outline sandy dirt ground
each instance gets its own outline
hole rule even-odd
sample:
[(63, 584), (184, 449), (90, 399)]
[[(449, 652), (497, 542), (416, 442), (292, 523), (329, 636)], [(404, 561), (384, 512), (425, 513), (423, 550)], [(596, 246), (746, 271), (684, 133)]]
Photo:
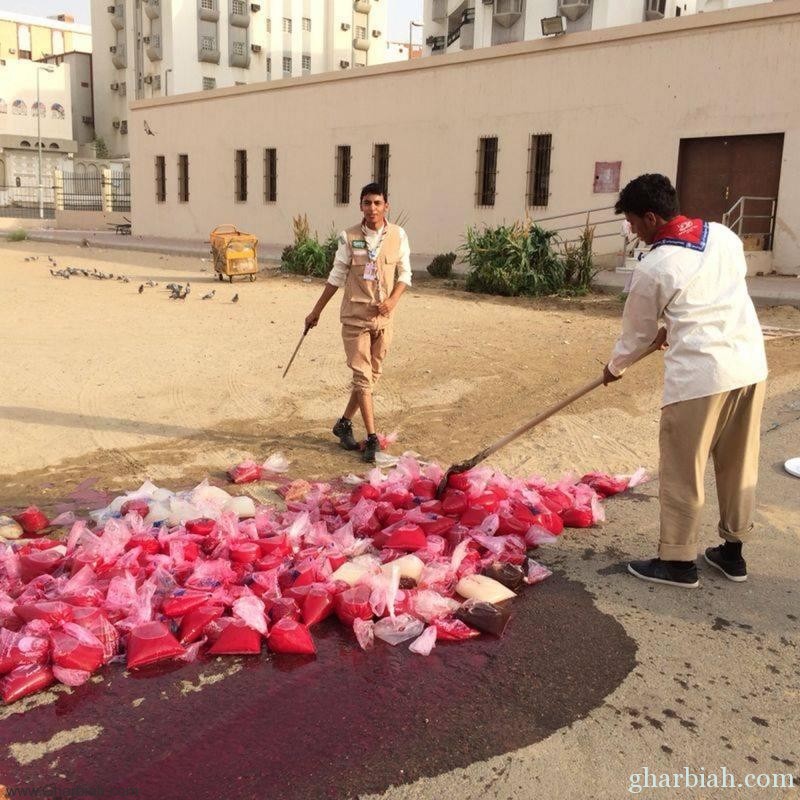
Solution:
[[(318, 328), (309, 334), (286, 380), (280, 377), (323, 283), (276, 275), (232, 285), (216, 282), (211, 263), (196, 259), (21, 242), (0, 247), (4, 330), (0, 390), (0, 506), (47, 501), (91, 476), (106, 490), (129, 488), (146, 478), (177, 487), (223, 471), (246, 456), (262, 459), (278, 448), (293, 461), (293, 473), (307, 477), (328, 477), (360, 469), (358, 458), (337, 448), (329, 428), (343, 409), (350, 381), (339, 338), (337, 297), (329, 305)], [(395, 339), (376, 398), (379, 431), (400, 433), (394, 452), (409, 449), (442, 462), (461, 461), (599, 373), (616, 335), (622, 302), (614, 296), (577, 300), (506, 300), (472, 295), (426, 280), (406, 294), (397, 313)], [(555, 478), (567, 469), (623, 471), (656, 464), (661, 358), (658, 354), (629, 372), (622, 382), (596, 391), (496, 456), (492, 463), (515, 474), (541, 473)], [(781, 340), (769, 345), (772, 397), (798, 383), (797, 341)], [(127, 276), (130, 281), (51, 277), (50, 270), (71, 266)], [(763, 324), (800, 328), (800, 311), (776, 308), (762, 313)], [(165, 284), (190, 281), (192, 290), (186, 301), (170, 301)], [(159, 284), (137, 292), (149, 280)]]
[[(327, 478), (361, 470), (357, 457), (338, 448), (329, 430), (345, 403), (349, 378), (341, 348), (336, 299), (306, 341), (287, 379), (280, 377), (323, 283), (278, 275), (261, 276), (256, 283), (217, 284), (208, 261), (22, 242), (0, 245), (2, 344), (0, 377), (0, 511), (33, 503), (54, 508), (82, 483), (107, 493), (136, 487), (146, 477), (170, 488), (187, 488), (207, 476), (222, 482), (226, 468), (246, 457), (261, 459), (279, 449), (292, 461), (291, 476)], [(613, 504), (606, 527), (563, 537), (543, 559), (589, 590), (598, 609), (618, 620), (636, 643), (636, 667), (600, 707), (540, 743), (406, 786), (401, 776), (384, 797), (425, 800), (457, 794), (462, 798), (627, 797), (627, 776), (644, 767), (672, 771), (727, 766), (739, 772), (777, 772), (798, 774), (796, 703), (799, 691), (796, 553), (800, 534), (796, 483), (782, 472), (782, 459), (800, 454), (800, 339), (783, 337), (767, 344), (771, 375), (763, 423), (762, 492), (758, 518), (763, 545), (752, 548), (751, 581), (735, 585), (703, 569), (701, 591), (656, 590), (623, 574), (625, 559), (652, 555), (657, 535), (657, 480)], [(400, 433), (394, 452), (410, 449), (443, 463), (462, 460), (600, 373), (617, 333), (622, 306), (620, 297), (531, 301), (477, 297), (432, 281), (420, 281), (403, 299), (397, 315), (395, 340), (376, 400), (379, 431)], [(492, 458), (491, 464), (511, 473), (558, 476), (566, 470), (628, 471), (656, 467), (661, 365), (656, 354), (609, 388), (602, 387)], [(131, 281), (51, 278), (49, 254), (58, 264), (128, 275)], [(763, 324), (800, 330), (800, 311), (782, 308), (760, 311)], [(186, 301), (170, 301), (164, 284), (189, 281), (193, 290)], [(710, 503), (702, 525), (704, 545), (714, 542), (715, 511)], [(751, 798), (752, 789), (690, 794), (698, 797)], [(789, 793), (763, 791), (757, 796), (788, 797)], [(159, 283), (138, 293), (139, 286), (149, 280)]]

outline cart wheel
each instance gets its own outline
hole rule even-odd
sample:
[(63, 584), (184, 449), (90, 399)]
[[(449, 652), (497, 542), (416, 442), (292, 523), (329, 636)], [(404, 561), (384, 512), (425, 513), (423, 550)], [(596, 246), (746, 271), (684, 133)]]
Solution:
[(250, 277), (250, 282), (254, 282), (256, 280), (256, 276), (255, 274), (251, 274)]
[(232, 284), (233, 282), (233, 275), (230, 275), (229, 278), (230, 283)]
[(222, 273), (217, 273), (217, 277), (220, 282), (223, 281), (223, 277)]

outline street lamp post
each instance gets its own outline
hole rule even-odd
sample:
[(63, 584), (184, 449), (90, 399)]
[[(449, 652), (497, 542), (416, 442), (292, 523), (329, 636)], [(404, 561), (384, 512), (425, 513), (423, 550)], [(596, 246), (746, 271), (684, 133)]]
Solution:
[(36, 73), (36, 105), (37, 127), (37, 144), (38, 166), (38, 196), (39, 216), (40, 220), (44, 218), (43, 206), (42, 181), (42, 152), (41, 129), (41, 113), (40, 90), (40, 79), (39, 74), (41, 70), (50, 73), (54, 71), (54, 67), (41, 66), (37, 66)]
[(413, 27), (418, 27), (422, 28), (424, 27), (423, 23), (411, 21), (409, 23), (409, 41), (408, 45), (409, 49), (409, 53), (408, 57), (411, 61), (413, 48), (412, 43), (412, 33)]

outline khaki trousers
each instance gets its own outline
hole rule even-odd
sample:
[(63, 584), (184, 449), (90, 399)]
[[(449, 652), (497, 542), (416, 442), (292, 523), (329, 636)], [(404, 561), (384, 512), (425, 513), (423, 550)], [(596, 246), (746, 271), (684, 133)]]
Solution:
[(753, 529), (760, 440), (760, 422), (766, 383), (761, 383), (718, 394), (670, 404), (662, 409), (660, 431), (660, 502), (661, 510), (659, 556), (663, 560), (693, 561), (697, 555), (701, 511), (705, 501), (704, 476), (709, 456), (713, 458), (719, 507), (719, 534), (724, 540), (736, 542), (747, 541)]
[(342, 324), (342, 335), (347, 362), (353, 373), (352, 390), (358, 393), (371, 394), (374, 386), (381, 376), (383, 363), (392, 339), (393, 331), (391, 323), (381, 328), (369, 323), (362, 325)]

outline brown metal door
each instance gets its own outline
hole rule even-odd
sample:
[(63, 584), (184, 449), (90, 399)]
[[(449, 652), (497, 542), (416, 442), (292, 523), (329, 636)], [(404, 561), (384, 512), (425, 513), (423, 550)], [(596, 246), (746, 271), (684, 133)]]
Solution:
[[(723, 215), (743, 196), (776, 198), (778, 193), (784, 134), (772, 134), (684, 139), (680, 142), (677, 182), (682, 214), (721, 223)], [(743, 222), (742, 233), (769, 233), (771, 205), (768, 201), (748, 201), (745, 211), (748, 216)]]

